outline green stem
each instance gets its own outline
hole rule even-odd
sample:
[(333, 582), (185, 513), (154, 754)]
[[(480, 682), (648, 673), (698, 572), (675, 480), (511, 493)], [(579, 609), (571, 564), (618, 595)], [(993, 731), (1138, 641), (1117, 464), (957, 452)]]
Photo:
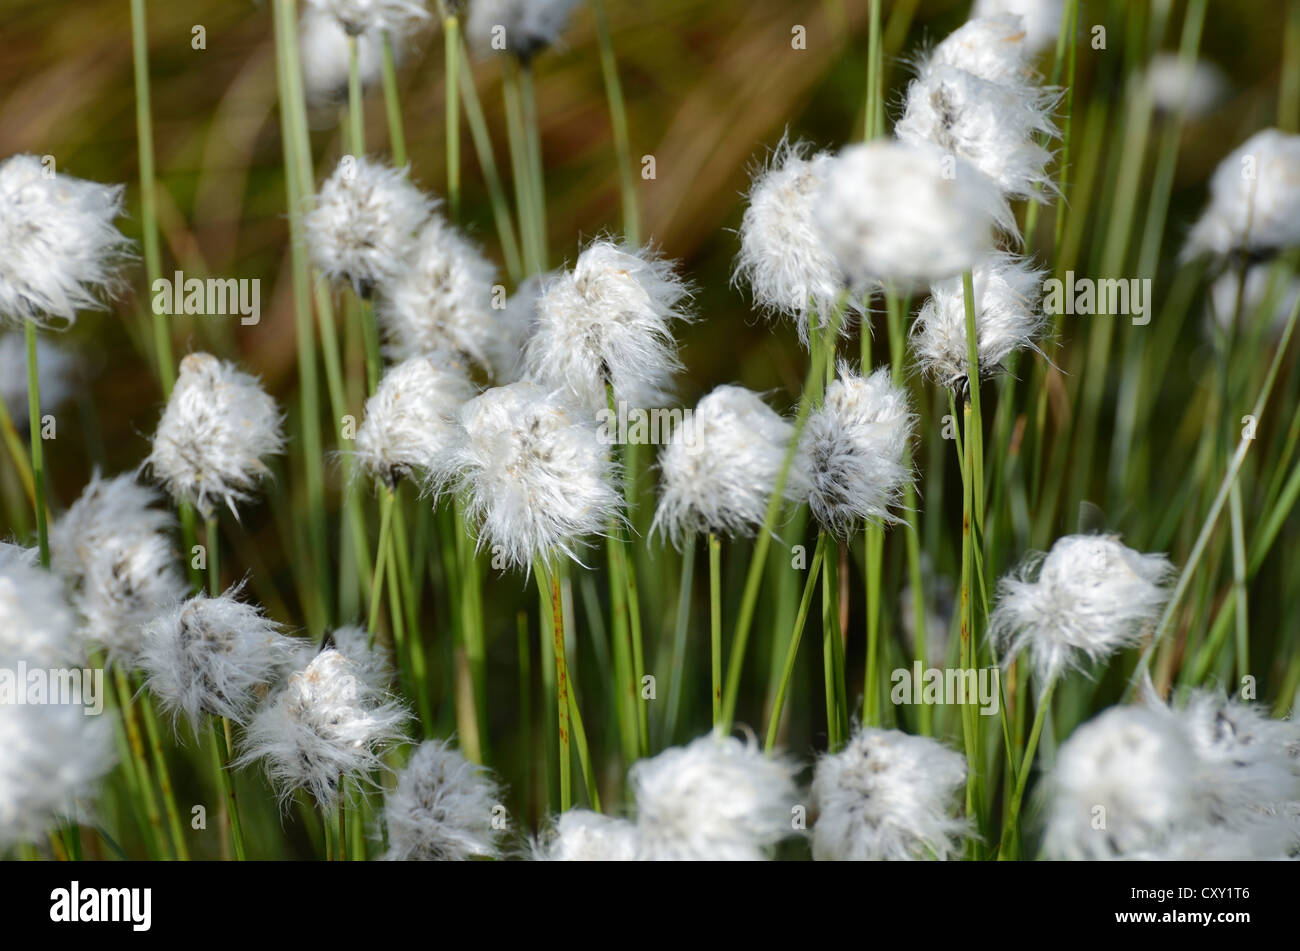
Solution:
[(672, 677), (665, 718), (663, 742), (670, 746), (675, 733), (680, 707), (686, 659), (686, 644), (689, 625), (692, 587), (696, 548), (696, 536), (692, 533), (688, 539), (682, 553), (682, 557), (672, 651)]
[[(133, 66), (136, 100), (137, 141), (141, 198), (142, 237), (147, 280), (151, 289), (161, 274), (161, 254), (156, 211), (154, 149), (151, 110), (151, 98), (148, 57), (147, 18), (145, 0), (131, 0)], [(157, 367), (165, 398), (169, 398), (174, 384), (174, 361), (167, 315), (155, 314), (152, 319)]]
[(1010, 854), (1012, 842), (1017, 836), (1022, 802), (1046, 716), (1050, 709), (1052, 696), (1057, 682), (1054, 676), (1048, 683), (1039, 700), (1031, 730), (1017, 774), (1015, 786), (1003, 824), (1003, 831), (999, 855), (1000, 861), (1012, 858)]
[(208, 572), (208, 592), (211, 597), (216, 598), (222, 593), (220, 569), (218, 521), (215, 516), (206, 519), (206, 539), (207, 547), (206, 556)]
[(231, 838), (234, 854), (239, 862), (247, 859), (237, 800), (232, 776), (229, 771), (230, 765), (231, 733), (229, 719), (212, 717), (209, 722), (213, 747), (213, 763), (220, 791), (226, 802), (231, 831)]
[(49, 568), (50, 559), (45, 492), (45, 477), (43, 453), (43, 441), (40, 424), (40, 401), (36, 327), (30, 319), (24, 322), (26, 342), (26, 354), (28, 383), (29, 431), (33, 480), (35, 493), (34, 508), (37, 527), (40, 562), (43, 567)]
[(711, 530), (708, 535), (708, 547), (710, 578), (710, 626), (711, 690), (713, 725), (716, 730), (721, 725), (723, 713), (722, 674), (721, 595), (721, 539)]
[(558, 581), (539, 560), (534, 565), (534, 573), (542, 603), (549, 603), (549, 617), (553, 638), (553, 647), (556, 673), (557, 729), (559, 752), (560, 812), (567, 812), (572, 804), (569, 712), (570, 708), (568, 697), (569, 690), (561, 593)]
[(628, 244), (635, 246), (640, 243), (640, 218), (636, 190), (636, 176), (633, 168), (627, 115), (607, 13), (605, 0), (591, 0), (596, 23), (601, 66), (610, 113), (612, 130), (620, 177), (624, 235)]
[(461, 202), (460, 133), (458, 80), (460, 75), (459, 55), (460, 47), (459, 18), (453, 14), (444, 17), (444, 48), (447, 187), (449, 212), (452, 222), (459, 222)]
[(780, 680), (770, 714), (765, 750), (768, 754), (774, 749), (789, 685), (797, 658), (797, 654), (825, 551), (825, 537), (819, 534), (813, 560), (808, 572), (793, 628)]
[(407, 157), (404, 127), (397, 84), (395, 58), (391, 34), (385, 31), (382, 40), (381, 78), (394, 167), (402, 168), (407, 164)]
[(359, 64), (358, 41), (356, 36), (348, 34), (349, 67), (348, 92), (349, 146), (354, 156), (359, 160), (365, 157), (365, 142), (364, 103)]

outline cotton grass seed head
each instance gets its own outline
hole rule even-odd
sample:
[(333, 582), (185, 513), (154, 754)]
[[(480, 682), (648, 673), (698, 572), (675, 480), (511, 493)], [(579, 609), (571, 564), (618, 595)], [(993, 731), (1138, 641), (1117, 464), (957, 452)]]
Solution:
[(892, 384), (887, 368), (863, 377), (842, 363), (838, 378), (827, 387), (824, 403), (810, 414), (800, 440), (801, 467), (811, 483), (807, 501), (820, 526), (838, 537), (846, 537), (862, 522), (886, 523), (896, 519), (890, 509), (898, 503), (905, 485), (913, 475), (904, 460), (916, 419), (910, 408), (906, 389)]
[(389, 839), (389, 850), (385, 858), (398, 861), (460, 861), (478, 858), (494, 858), (500, 855), (499, 839), (502, 832), (494, 825), (494, 812), (501, 799), (500, 788), (488, 770), (471, 762), (444, 741), (430, 740), (422, 743), (412, 754), (405, 768), (398, 772), (395, 788), (385, 795), (384, 813)]
[[(769, 500), (775, 488), (793, 436), (793, 425), (768, 406), (758, 394), (739, 386), (725, 385), (716, 388), (698, 403), (690, 420), (677, 427), (659, 457), (661, 492), (653, 526), (680, 546), (694, 532), (714, 532), (727, 537), (751, 535), (763, 524)], [(810, 482), (798, 457), (790, 465), (783, 493), (790, 500), (806, 499)]]
[(1270, 828), (1272, 844), (1266, 848), (1293, 852), (1300, 843), (1300, 726), (1293, 720), (1274, 719), (1261, 707), (1232, 698), (1217, 690), (1199, 689), (1192, 691), (1181, 708), (1175, 708), (1175, 715), (1180, 719), (1203, 765), (1201, 785), (1208, 795), (1214, 820), (1248, 835), (1262, 827)]
[(351, 35), (358, 36), (368, 31), (387, 32), (397, 36), (428, 17), (428, 12), (424, 7), (424, 3), (413, 0), (306, 0), (309, 7), (331, 16)]
[(131, 668), (137, 664), (144, 627), (158, 614), (175, 608), (185, 597), (187, 589), (180, 569), (179, 552), (173, 538), (174, 518), (158, 505), (162, 498), (157, 491), (138, 482), (133, 472), (106, 480), (96, 474), (75, 503), (50, 528), (51, 565), (69, 584), (74, 605), (81, 618), (86, 638), (107, 650), (110, 659)]
[(636, 861), (640, 850), (638, 827), (629, 820), (580, 809), (572, 809), (561, 814), (547, 833), (532, 842), (531, 859), (538, 861)]
[(826, 245), (814, 221), (815, 202), (826, 173), (834, 158), (827, 151), (809, 155), (809, 145), (782, 140), (752, 181), (740, 230), (740, 249), (733, 280), (747, 283), (756, 305), (766, 312), (793, 317), (801, 342), (808, 347), (810, 328), (825, 329), (841, 297), (847, 290), (837, 261)]
[(975, 19), (1010, 14), (1020, 18), (1025, 34), (1024, 41), (1032, 55), (1044, 51), (1056, 44), (1064, 12), (1064, 0), (976, 0), (971, 16)]
[[(0, 542), (0, 662), (12, 659), (49, 667), (73, 666), (84, 658), (85, 650), (78, 633), (75, 615), (68, 603), (59, 577), (39, 567), (38, 554), (35, 550)], [(0, 713), (7, 706), (0, 703)]]
[(435, 213), (423, 223), (407, 263), (383, 289), (376, 310), (385, 338), (388, 357), (399, 361), (441, 350), (458, 354), (484, 366), (500, 323), (499, 311), (492, 308), (493, 291), (498, 271), (477, 246), (441, 216)]
[[(1042, 304), (1043, 271), (1032, 268), (1024, 259), (1006, 254), (993, 254), (984, 258), (971, 270), (979, 369), (981, 378), (995, 374), (1012, 353), (1027, 349), (1038, 351), (1035, 341), (1047, 323)], [(963, 278), (958, 276), (931, 285), (930, 296), (912, 324), (911, 341), (915, 360), (925, 374), (940, 383), (956, 390), (968, 380), (970, 373)]]
[(106, 300), (121, 287), (120, 273), (132, 243), (117, 230), (114, 221), (123, 214), (123, 187), (98, 184), (56, 172), (36, 155), (18, 154), (0, 162), (0, 323), (20, 328), (27, 320), (43, 327), (54, 321), (73, 324), (80, 309), (103, 309)]
[(385, 692), (373, 686), (362, 667), (334, 648), (325, 648), (289, 677), (288, 684), (258, 709), (246, 727), (244, 750), (237, 762), (241, 766), (263, 759), (266, 773), (285, 803), (296, 789), (307, 789), (322, 810), (329, 810), (339, 801), (344, 781), (369, 782), (370, 773), (385, 768), (382, 755), (394, 743), (400, 740), (411, 714)]
[(461, 442), (447, 457), (447, 469), (434, 479), (436, 485), (465, 495), (470, 523), (478, 526), (478, 545), (490, 548), (512, 567), (528, 568), (535, 558), (545, 561), (557, 555), (574, 559), (582, 537), (605, 532), (611, 519), (620, 518), (622, 496), (611, 483), (613, 464), (592, 420), (582, 411), (573, 409), (561, 396), (531, 383), (521, 382), (488, 390), (461, 407)]
[(303, 220), (313, 264), (330, 280), (350, 282), (358, 296), (365, 298), (394, 278), (403, 269), (412, 240), (438, 203), (410, 182), (407, 169), (399, 169), (358, 156), (345, 155), (315, 197)]
[(1210, 198), (1206, 208), (1189, 233), (1183, 252), (1184, 259), (1206, 254), (1225, 256), (1241, 250), (1264, 253), (1300, 244), (1300, 135), (1289, 134), (1273, 129), (1265, 129), (1253, 135), (1220, 163), (1210, 180)]
[(1098, 662), (1121, 649), (1134, 645), (1153, 628), (1169, 596), (1168, 584), (1174, 571), (1165, 554), (1143, 554), (1123, 545), (1117, 536), (1073, 535), (1058, 539), (1046, 556), (1036, 555), (999, 582), (997, 603), (991, 616), (989, 631), (1008, 662), (1026, 648), (1030, 651), (1035, 670), (1045, 683), (1069, 668), (1082, 668), (1085, 661)]
[(1027, 35), (1022, 17), (1012, 13), (972, 18), (952, 33), (935, 47), (922, 67), (946, 66), (962, 70), (983, 80), (1011, 86), (1023, 86), (1036, 79), (1030, 60), (1032, 52), (1027, 43)]
[(238, 600), (240, 588), (236, 586), (213, 598), (202, 593), (155, 617), (144, 629), (140, 663), (147, 675), (147, 685), (165, 711), (177, 718), (184, 716), (196, 730), (203, 715), (219, 716), (244, 724), (260, 699), (279, 681), (297, 655), (297, 642), (281, 633), (280, 625), (265, 616), (260, 607)]
[(384, 374), (374, 395), (367, 400), (364, 419), (356, 434), (356, 453), (363, 469), (369, 476), (393, 490), (401, 479), (442, 469), (441, 459), (457, 439), (457, 415), (462, 405), (474, 396), (475, 389), (461, 360), (445, 354), (436, 354), (413, 357), (388, 369)]
[(845, 148), (830, 165), (816, 200), (814, 217), (824, 242), (839, 264), (840, 270), (856, 291), (886, 282), (903, 293), (969, 269), (993, 247), (994, 224), (1014, 234), (1015, 224), (1006, 201), (993, 182), (969, 164), (934, 147), (881, 140)]
[(505, 51), (510, 52), (523, 62), (527, 62), (546, 48), (555, 44), (566, 25), (577, 0), (471, 0), (465, 34), (473, 47), (482, 55)]
[[(101, 780), (114, 764), (112, 725), (109, 716), (88, 716), (81, 705), (52, 703), (32, 704), (0, 703), (0, 801), (0, 850), (18, 842), (41, 842), (57, 820), (73, 814), (74, 805), (83, 822), (87, 818), (85, 801), (94, 796)], [(10, 666), (10, 659), (0, 657), (0, 666)]]
[[(303, 11), (300, 21), (298, 42), (304, 85), (308, 101), (313, 107), (339, 106), (347, 102), (350, 65), (350, 53), (347, 33), (336, 17), (308, 6)], [(363, 89), (373, 87), (381, 78), (383, 33), (369, 30), (357, 36), (358, 69)], [(394, 36), (395, 56), (400, 55), (400, 48)]]
[(960, 857), (965, 840), (971, 833), (970, 823), (957, 815), (966, 774), (965, 757), (933, 739), (892, 730), (861, 728), (842, 751), (818, 759), (811, 792), (818, 815), (813, 831), (812, 849), (815, 860), (858, 861), (935, 859), (948, 860)]
[(1043, 846), (1047, 858), (1078, 860), (1119, 859), (1158, 855), (1188, 829), (1202, 828), (1208, 820), (1207, 805), (1198, 781), (1199, 767), (1196, 753), (1185, 732), (1168, 711), (1116, 706), (1078, 727), (1061, 748), (1046, 784), (1047, 802)]
[(966, 161), (994, 181), (1002, 192), (1012, 198), (1040, 198), (1056, 189), (1046, 170), (1052, 154), (1038, 142), (1039, 135), (1053, 136), (1057, 133), (1049, 113), (1056, 94), (1028, 85), (1011, 85), (993, 82), (952, 66), (930, 63), (908, 87), (905, 112), (895, 126), (895, 134), (901, 141), (916, 145), (929, 144)]
[(689, 296), (686, 286), (674, 271), (672, 263), (656, 257), (650, 248), (628, 250), (608, 240), (598, 240), (581, 252), (572, 271), (561, 272), (546, 282), (536, 304), (536, 326), (525, 348), (525, 377), (549, 387), (565, 390), (576, 403), (594, 412), (608, 406), (607, 385), (612, 386), (615, 399), (638, 408), (660, 406), (666, 399), (672, 375), (680, 369), (673, 332), (676, 323), (690, 318), (684, 306)]
[(1149, 94), (1156, 109), (1168, 113), (1174, 113), (1181, 108), (1188, 119), (1200, 118), (1212, 111), (1223, 99), (1227, 91), (1227, 83), (1222, 71), (1207, 60), (1196, 60), (1186, 64), (1177, 53), (1163, 52), (1153, 56), (1147, 67), (1145, 78)]
[(639, 855), (641, 859), (726, 861), (763, 860), (779, 841), (792, 835), (791, 810), (797, 794), (792, 766), (779, 757), (766, 756), (754, 742), (710, 733), (682, 747), (671, 748), (650, 759), (639, 760), (629, 771), (629, 782), (635, 796), (640, 844)]
[(237, 517), (236, 503), (250, 498), (253, 489), (270, 472), (263, 458), (283, 452), (282, 416), (274, 400), (261, 387), (258, 379), (207, 353), (193, 353), (182, 359), (174, 389), (153, 438), (152, 451), (144, 463), (177, 502), (191, 502), (205, 517), (212, 517), (217, 502), (224, 502)]

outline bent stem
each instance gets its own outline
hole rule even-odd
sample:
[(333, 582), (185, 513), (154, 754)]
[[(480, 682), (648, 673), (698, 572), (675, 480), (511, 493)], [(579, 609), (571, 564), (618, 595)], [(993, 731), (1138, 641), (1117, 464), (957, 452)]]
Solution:
[(770, 753), (774, 749), (789, 683), (795, 666), (799, 646), (809, 610), (819, 571), (824, 558), (825, 544), (825, 536), (820, 534), (796, 616), (781, 676), (770, 715), (765, 748), (765, 752)]

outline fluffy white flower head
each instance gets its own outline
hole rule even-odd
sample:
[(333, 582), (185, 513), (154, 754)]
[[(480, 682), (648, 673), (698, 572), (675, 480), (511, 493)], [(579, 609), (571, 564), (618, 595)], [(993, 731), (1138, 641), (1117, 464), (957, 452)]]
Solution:
[[(348, 35), (336, 17), (309, 6), (302, 13), (299, 26), (299, 50), (305, 89), (309, 103), (316, 107), (336, 106), (347, 102), (350, 62)], [(383, 33), (375, 30), (369, 30), (357, 36), (358, 68), (363, 88), (369, 88), (381, 80)], [(401, 48), (394, 48), (395, 57)]]
[(1211, 178), (1209, 204), (1189, 233), (1183, 252), (1185, 258), (1206, 254), (1225, 256), (1239, 250), (1266, 252), (1300, 244), (1300, 135), (1287, 134), (1274, 129), (1265, 129), (1255, 134), (1222, 161)]
[(123, 186), (108, 186), (53, 172), (37, 156), (19, 153), (0, 163), (0, 321), (17, 327), (30, 320), (42, 326), (55, 319), (71, 325), (80, 309), (102, 309), (104, 302), (120, 285), (119, 271), (131, 245), (113, 223), (123, 212)]
[(356, 434), (356, 452), (363, 469), (374, 479), (393, 489), (402, 478), (440, 468), (440, 460), (457, 439), (456, 417), (461, 406), (474, 396), (474, 388), (462, 362), (443, 353), (409, 358), (385, 372), (374, 395), (367, 400), (364, 419)]
[(576, 548), (583, 536), (605, 532), (610, 519), (620, 517), (622, 497), (611, 484), (612, 464), (594, 423), (555, 394), (526, 381), (490, 389), (463, 406), (460, 416), (462, 435), (460, 445), (447, 455), (447, 470), (435, 481), (467, 495), (469, 520), (479, 526), (479, 546), (499, 546), (507, 564), (527, 568), (535, 558), (545, 561), (557, 555), (576, 559)]
[[(0, 850), (16, 842), (38, 842), (57, 820), (71, 813), (73, 806), (93, 796), (100, 781), (114, 763), (111, 721), (105, 716), (88, 716), (79, 704), (0, 704), (0, 785)], [(85, 820), (85, 806), (78, 811)], [(0, 657), (0, 666), (10, 662)]]
[(385, 796), (384, 812), (390, 845), (386, 858), (392, 860), (455, 861), (498, 856), (500, 831), (494, 828), (493, 811), (500, 801), (500, 789), (490, 772), (466, 759), (462, 754), (443, 741), (430, 740), (422, 743), (413, 753), (405, 768), (398, 773), (395, 788)]
[(383, 286), (403, 270), (412, 239), (438, 204), (410, 181), (406, 169), (398, 169), (361, 157), (345, 155), (329, 178), (322, 185), (303, 221), (313, 262), (328, 279), (350, 282), (360, 297), (369, 297), (377, 286)]
[(96, 475), (68, 511), (51, 526), (50, 543), (53, 569), (69, 581), (74, 604), (83, 621), (85, 636), (107, 649), (110, 659), (134, 667), (142, 644), (141, 637), (144, 626), (158, 614), (179, 604), (185, 597), (186, 585), (180, 571), (179, 553), (172, 539), (173, 517), (156, 504), (162, 499), (157, 491), (138, 482), (133, 472), (105, 480)]
[(384, 767), (382, 753), (401, 738), (410, 713), (371, 682), (364, 668), (335, 648), (324, 648), (290, 676), (287, 685), (257, 711), (247, 726), (244, 751), (237, 762), (240, 766), (262, 759), (268, 776), (285, 802), (297, 788), (307, 789), (322, 809), (330, 809), (339, 799), (343, 780), (368, 781), (368, 774)]
[(566, 25), (577, 0), (472, 0), (465, 32), (475, 49), (484, 54), (508, 51), (525, 63), (546, 48), (555, 44)]
[(537, 326), (537, 307), (543, 285), (552, 278), (553, 274), (532, 275), (521, 283), (499, 314), (493, 332), (486, 342), (486, 365), (494, 381), (500, 386), (523, 379), (526, 345)]
[(0, 661), (12, 658), (52, 667), (67, 666), (79, 663), (85, 652), (78, 636), (75, 616), (67, 602), (63, 588), (57, 576), (40, 568), (36, 551), (0, 542)]
[(989, 632), (1000, 645), (1007, 662), (1028, 647), (1036, 671), (1045, 683), (1069, 668), (1081, 668), (1085, 660), (1096, 662), (1123, 648), (1134, 645), (1153, 626), (1170, 594), (1167, 585), (1174, 570), (1164, 554), (1144, 554), (1124, 546), (1116, 536), (1074, 535), (1059, 538), (1047, 554), (1034, 556), (999, 582), (997, 603), (991, 616)]
[[(1043, 272), (1033, 268), (1023, 259), (1006, 254), (993, 254), (982, 259), (972, 271), (978, 363), (981, 377), (992, 375), (1013, 352), (1025, 349), (1038, 349), (1034, 342), (1047, 322), (1041, 303)], [(970, 372), (963, 279), (959, 275), (934, 284), (911, 329), (912, 347), (919, 366), (930, 378), (955, 389), (969, 379)]]
[(1011, 85), (986, 80), (964, 70), (941, 64), (931, 64), (909, 85), (904, 116), (895, 124), (895, 135), (904, 142), (916, 145), (929, 144), (964, 160), (994, 181), (1004, 194), (1016, 198), (1041, 198), (1056, 188), (1045, 170), (1052, 154), (1037, 141), (1040, 134), (1056, 135), (1049, 113), (1056, 94), (1030, 85)]
[(347, 33), (356, 36), (370, 30), (400, 34), (419, 22), (429, 17), (423, 3), (415, 0), (306, 0), (310, 7), (335, 18)]
[[(728, 537), (753, 534), (762, 524), (793, 436), (793, 425), (768, 406), (759, 395), (743, 387), (726, 385), (715, 388), (698, 403), (690, 420), (677, 427), (660, 455), (661, 494), (653, 525), (680, 545), (691, 533), (712, 531)], [(782, 494), (791, 501), (806, 498), (810, 483), (799, 458), (793, 459)]]
[(825, 175), (834, 157), (824, 151), (809, 156), (807, 144), (781, 141), (766, 166), (754, 176), (740, 230), (740, 248), (734, 279), (748, 284), (756, 305), (765, 311), (793, 317), (802, 343), (807, 347), (812, 321), (820, 331), (827, 326), (830, 316), (846, 288), (837, 260), (827, 247), (814, 221), (815, 203)]
[(792, 834), (790, 815), (797, 792), (791, 766), (778, 757), (767, 757), (754, 743), (710, 733), (683, 747), (671, 748), (650, 759), (639, 760), (629, 771), (629, 782), (636, 799), (641, 858), (657, 860), (761, 860), (779, 842)]
[(824, 403), (810, 414), (800, 440), (800, 456), (810, 484), (808, 499), (814, 517), (828, 532), (843, 537), (864, 521), (883, 523), (896, 519), (889, 509), (897, 504), (911, 473), (904, 460), (915, 422), (905, 389), (892, 383), (888, 369), (881, 369), (864, 378), (845, 364), (840, 367), (838, 378), (827, 387)]
[(1036, 79), (1030, 61), (1031, 51), (1026, 41), (1027, 35), (1022, 18), (1013, 12), (970, 19), (936, 46), (923, 66), (945, 66), (957, 68), (984, 80), (1007, 85), (1023, 85)]
[(147, 686), (158, 698), (163, 709), (175, 717), (185, 716), (196, 729), (205, 713), (243, 723), (265, 692), (279, 680), (296, 655), (297, 642), (281, 633), (279, 625), (265, 616), (260, 608), (237, 599), (239, 587), (233, 587), (215, 598), (200, 594), (152, 620), (144, 630), (140, 662), (147, 675)]
[(881, 282), (892, 283), (896, 290), (907, 291), (956, 274), (971, 267), (993, 247), (994, 222), (1011, 233), (1016, 229), (1007, 204), (994, 183), (969, 164), (934, 147), (917, 147), (898, 142), (880, 140), (845, 148), (830, 166), (815, 203), (815, 220), (825, 242), (848, 281), (857, 289)]
[(1007, 14), (1018, 16), (1021, 20), (1025, 34), (1025, 43), (1031, 53), (1037, 53), (1054, 46), (1057, 41), (1063, 15), (1064, 0), (976, 0), (971, 18), (986, 18)]
[(663, 405), (672, 375), (680, 368), (673, 331), (675, 322), (689, 318), (683, 306), (689, 293), (670, 262), (658, 258), (647, 248), (629, 251), (608, 240), (596, 240), (580, 254), (572, 271), (559, 273), (545, 283), (536, 305), (536, 326), (525, 348), (525, 377), (549, 387), (565, 389), (578, 404), (595, 412), (608, 406), (606, 384), (612, 385), (615, 399), (639, 408)]
[(1158, 109), (1172, 114), (1182, 107), (1187, 118), (1197, 118), (1205, 115), (1218, 105), (1226, 93), (1227, 83), (1222, 71), (1207, 60), (1198, 60), (1185, 64), (1177, 53), (1164, 52), (1154, 55), (1147, 67), (1145, 78), (1153, 104)]
[(209, 354), (196, 352), (183, 358), (173, 392), (156, 430), (146, 465), (176, 501), (188, 501), (206, 516), (210, 516), (216, 503), (222, 501), (236, 514), (235, 503), (250, 498), (252, 491), (269, 472), (263, 458), (283, 452), (282, 417), (273, 399), (261, 388), (258, 379)]
[(532, 844), (531, 857), (538, 861), (636, 861), (640, 851), (638, 827), (629, 820), (580, 809), (572, 809), (559, 816), (551, 830)]
[(1203, 764), (1201, 786), (1210, 798), (1214, 820), (1240, 833), (1248, 843), (1260, 829), (1269, 830), (1264, 837), (1265, 855), (1277, 851), (1294, 851), (1300, 844), (1300, 726), (1293, 720), (1276, 720), (1258, 705), (1243, 702), (1215, 690), (1200, 689), (1192, 691), (1181, 710), (1175, 710)]
[[(1113, 707), (1076, 729), (1060, 749), (1047, 784), (1048, 802), (1043, 846), (1046, 856), (1057, 859), (1092, 860), (1127, 858), (1160, 853), (1185, 829), (1200, 827), (1208, 820), (1208, 811), (1198, 783), (1198, 761), (1185, 732), (1168, 712), (1135, 707)], [(1097, 829), (1098, 806), (1104, 811), (1105, 828)]]
[(439, 214), (430, 216), (419, 232), (408, 263), (383, 290), (376, 310), (385, 336), (388, 355), (398, 361), (440, 350), (463, 355), (481, 365), (486, 364), (492, 341), (501, 322), (500, 312), (492, 309), (493, 288), (497, 280), (497, 270), (478, 247)]
[(858, 861), (935, 859), (946, 860), (960, 857), (963, 841), (971, 833), (969, 822), (958, 817), (960, 792), (966, 780), (965, 757), (932, 738), (905, 734), (896, 730), (865, 728), (858, 731), (842, 751), (818, 759), (811, 792), (819, 815), (813, 830), (813, 855), (816, 860)]

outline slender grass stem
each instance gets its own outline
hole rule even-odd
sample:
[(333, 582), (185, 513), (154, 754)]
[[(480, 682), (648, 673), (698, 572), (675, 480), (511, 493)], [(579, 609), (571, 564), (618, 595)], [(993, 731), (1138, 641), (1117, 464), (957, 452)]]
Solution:
[[(161, 275), (161, 258), (156, 205), (155, 155), (154, 150), (148, 56), (147, 15), (145, 0), (131, 0), (133, 68), (136, 104), (137, 142), (141, 196), (141, 223), (146, 275), (150, 289)], [(166, 315), (154, 314), (151, 321), (154, 333), (155, 359), (164, 397), (170, 397), (175, 375), (169, 320)]]
[(591, 0), (597, 31), (597, 37), (603, 78), (609, 108), (620, 181), (624, 237), (627, 243), (634, 246), (640, 243), (640, 216), (637, 195), (637, 180), (633, 166), (626, 108), (609, 23), (605, 0)]
[[(824, 351), (820, 358), (811, 360), (793, 425), (793, 432), (765, 514), (764, 522), (757, 536), (747, 573), (729, 657), (723, 701), (721, 727), (724, 733), (730, 731), (738, 698), (744, 657), (756, 607), (765, 563), (776, 521), (783, 504), (786, 484), (799, 441), (814, 399), (820, 395), (827, 357)], [(833, 312), (826, 334), (827, 340), (835, 340), (844, 314), (842, 303)]]
[(790, 682), (797, 659), (797, 654), (818, 577), (825, 553), (824, 535), (819, 535), (795, 619), (779, 683), (769, 718), (765, 751), (769, 753), (774, 749)]
[(220, 791), (226, 805), (230, 824), (231, 842), (236, 860), (243, 861), (247, 858), (240, 816), (233, 777), (230, 773), (231, 749), (231, 732), (229, 721), (225, 718), (210, 717), (209, 722), (212, 745), (213, 765)]
[(670, 746), (674, 738), (680, 710), (686, 659), (686, 646), (691, 610), (691, 598), (697, 540), (693, 532), (687, 540), (682, 552), (677, 605), (672, 643), (671, 666), (672, 676), (665, 715), (662, 741)]
[(391, 34), (385, 30), (382, 38), (381, 59), (381, 78), (393, 165), (399, 168), (404, 167), (407, 163), (406, 141), (397, 82), (394, 48)]
[(1050, 709), (1052, 697), (1057, 681), (1053, 676), (1041, 694), (1023, 757), (1016, 772), (1015, 787), (1011, 797), (1007, 813), (1004, 817), (999, 859), (1004, 860), (1012, 858), (1012, 843), (1018, 839), (1018, 833), (1021, 805), (1047, 713)]
[(365, 137), (364, 98), (359, 66), (358, 37), (348, 34), (348, 56), (349, 62), (348, 85), (348, 125), (349, 147), (353, 155), (358, 159), (365, 157)]
[(540, 596), (544, 604), (550, 603), (548, 616), (552, 633), (556, 678), (557, 718), (557, 730), (559, 754), (560, 812), (567, 812), (572, 803), (569, 716), (570, 708), (568, 696), (569, 690), (564, 633), (563, 610), (559, 581), (539, 560), (533, 566)]
[(34, 511), (37, 529), (40, 562), (43, 567), (49, 568), (50, 560), (46, 504), (45, 499), (46, 485), (43, 450), (43, 438), (41, 430), (39, 374), (36, 331), (35, 324), (30, 320), (24, 321), (28, 386), (29, 430), (31, 460), (34, 491)]
[(722, 606), (721, 583), (721, 540), (712, 530), (708, 535), (708, 545), (710, 588), (710, 647), (711, 689), (713, 725), (716, 730), (722, 723), (723, 711), (722, 676), (722, 628), (721, 612)]
[(449, 14), (443, 18), (444, 37), (445, 102), (444, 106), (445, 118), (448, 207), (452, 222), (458, 223), (460, 219), (461, 191), (459, 95), (458, 84), (460, 73), (460, 24), (457, 15)]

